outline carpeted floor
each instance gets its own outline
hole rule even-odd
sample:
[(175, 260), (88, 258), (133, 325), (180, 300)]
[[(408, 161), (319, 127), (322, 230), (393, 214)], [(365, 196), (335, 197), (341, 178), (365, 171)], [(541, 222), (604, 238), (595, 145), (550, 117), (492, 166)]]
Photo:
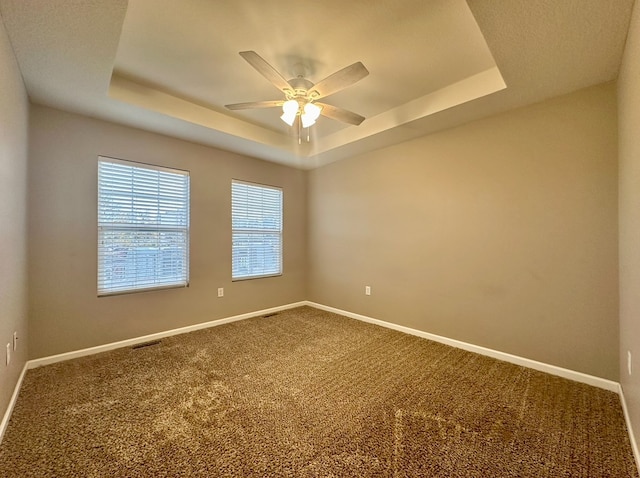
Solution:
[(304, 306), (264, 318), (251, 319), (165, 339), (159, 344), (134, 349), (126, 348), (28, 371), (0, 451), (0, 477), (516, 477), (637, 477), (618, 396), (606, 391)]

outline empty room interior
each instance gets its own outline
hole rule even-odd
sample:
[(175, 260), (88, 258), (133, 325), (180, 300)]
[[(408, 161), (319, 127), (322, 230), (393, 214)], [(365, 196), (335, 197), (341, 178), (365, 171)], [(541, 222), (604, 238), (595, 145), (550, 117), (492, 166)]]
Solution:
[(295, 2), (248, 0), (0, 0), (0, 476), (483, 476), (638, 476), (640, 423), (640, 6), (636, 0), (408, 0)]

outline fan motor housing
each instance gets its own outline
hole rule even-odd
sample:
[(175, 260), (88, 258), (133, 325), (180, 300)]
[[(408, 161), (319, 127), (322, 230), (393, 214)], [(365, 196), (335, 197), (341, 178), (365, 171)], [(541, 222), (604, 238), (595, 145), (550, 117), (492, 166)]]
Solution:
[(288, 82), (294, 90), (303, 90), (307, 91), (308, 90), (314, 86), (314, 83), (313, 83), (307, 79), (301, 76), (288, 80)]
[(285, 91), (288, 100), (293, 99), (298, 100), (299, 103), (305, 103), (314, 100), (318, 96), (319, 96), (317, 92), (311, 90), (315, 84), (301, 76), (298, 77), (288, 80), (288, 83), (292, 86), (292, 91)]

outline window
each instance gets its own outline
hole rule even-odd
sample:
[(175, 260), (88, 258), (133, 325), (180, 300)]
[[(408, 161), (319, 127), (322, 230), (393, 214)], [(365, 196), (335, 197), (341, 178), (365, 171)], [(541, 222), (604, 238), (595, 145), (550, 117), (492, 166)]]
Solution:
[(101, 157), (98, 162), (98, 296), (152, 289), (187, 286), (189, 269), (189, 194), (190, 180), (188, 172)]
[(234, 280), (273, 276), (282, 274), (282, 190), (279, 188), (232, 180), (232, 276)]

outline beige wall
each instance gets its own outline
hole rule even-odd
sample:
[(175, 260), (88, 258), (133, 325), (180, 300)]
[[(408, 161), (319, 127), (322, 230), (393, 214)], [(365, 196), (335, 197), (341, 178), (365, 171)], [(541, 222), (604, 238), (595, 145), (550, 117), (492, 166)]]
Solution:
[[(0, 19), (0, 233), (0, 419), (4, 414), (27, 357), (27, 249), (26, 244), (27, 230), (26, 226), (27, 214), (27, 146), (28, 100), (19, 70), (1, 18)], [(19, 347), (13, 355), (9, 367), (5, 366), (6, 344), (11, 342), (15, 330), (19, 335)]]
[[(640, 430), (640, 5), (636, 1), (618, 83), (619, 134), (619, 154), (620, 167), (619, 171), (620, 273), (620, 379), (636, 437)], [(627, 373), (627, 350), (632, 352), (632, 376)]]
[[(182, 141), (39, 106), (32, 106), (30, 117), (29, 199), (30, 357), (36, 358), (116, 341), (299, 301), (306, 299), (306, 173), (302, 171)], [(96, 297), (97, 250), (96, 210), (97, 156), (101, 155), (191, 170), (191, 210), (190, 287), (100, 298)], [(231, 283), (230, 183), (233, 178), (281, 186), (284, 190), (284, 276)], [(216, 298), (217, 287), (225, 287), (225, 298)]]
[[(617, 183), (616, 90), (610, 83), (333, 164), (308, 173), (174, 139), (39, 106), (30, 107), (29, 201), (30, 357), (35, 358), (116, 341), (306, 299), (410, 327), (610, 379), (618, 380)], [(96, 157), (100, 155), (190, 169), (192, 178), (191, 284), (189, 288), (96, 298)], [(230, 178), (281, 185), (285, 192), (285, 276), (233, 283), (230, 279)], [(24, 169), (24, 144), (12, 171), (11, 187), (15, 188)], [(23, 237), (18, 231), (12, 261), (24, 258)], [(214, 297), (217, 287), (225, 287), (225, 298)], [(372, 286), (372, 296), (364, 296), (364, 285)], [(22, 87), (14, 97), (26, 102)]]
[[(609, 379), (618, 379), (617, 180), (617, 133), (615, 86), (606, 84), (316, 169), (309, 174), (309, 300), (409, 327)], [(372, 296), (364, 296), (365, 285), (372, 286)]]

